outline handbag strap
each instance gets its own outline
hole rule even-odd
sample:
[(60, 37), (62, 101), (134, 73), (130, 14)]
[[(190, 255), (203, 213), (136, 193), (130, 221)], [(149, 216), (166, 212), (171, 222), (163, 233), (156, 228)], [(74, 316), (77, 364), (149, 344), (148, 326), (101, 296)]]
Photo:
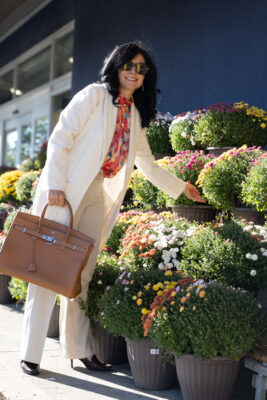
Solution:
[(62, 241), (58, 240), (51, 236), (43, 235), (43, 234), (25, 227), (20, 226), (16, 224), (13, 228), (24, 233), (28, 234), (37, 238), (42, 239), (51, 244), (53, 243), (62, 247), (71, 249), (75, 251), (82, 252), (86, 251), (86, 249), (82, 247), (80, 247), (75, 244), (73, 245), (65, 241)]
[[(73, 222), (73, 213), (72, 208), (68, 200), (64, 199), (65, 205), (67, 205), (68, 208), (70, 213), (70, 221), (66, 234), (65, 238), (65, 242), (67, 242), (69, 238), (70, 232), (71, 228), (72, 230)], [(41, 215), (38, 226), (37, 232), (40, 233), (41, 230), (41, 226), (44, 221), (45, 214), (48, 206), (49, 206), (49, 203), (47, 203), (44, 208)]]

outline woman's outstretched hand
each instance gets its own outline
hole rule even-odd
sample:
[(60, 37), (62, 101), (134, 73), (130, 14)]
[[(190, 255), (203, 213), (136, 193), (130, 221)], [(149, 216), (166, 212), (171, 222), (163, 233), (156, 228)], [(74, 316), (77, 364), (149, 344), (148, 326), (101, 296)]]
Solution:
[(49, 190), (48, 193), (48, 204), (51, 206), (55, 205), (63, 207), (65, 206), (65, 202), (64, 201), (66, 197), (65, 193), (64, 191), (56, 190)]
[(187, 196), (186, 197), (192, 200), (197, 202), (206, 203), (206, 200), (202, 197), (201, 196), (197, 188), (194, 186), (189, 182), (187, 182), (186, 186), (183, 193)]

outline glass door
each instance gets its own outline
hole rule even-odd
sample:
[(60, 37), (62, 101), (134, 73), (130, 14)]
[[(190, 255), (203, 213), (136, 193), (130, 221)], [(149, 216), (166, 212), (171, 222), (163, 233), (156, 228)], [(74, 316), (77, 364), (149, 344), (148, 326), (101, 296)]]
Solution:
[(17, 152), (18, 148), (18, 131), (16, 128), (5, 132), (4, 155), (4, 165), (10, 167), (15, 167), (17, 163), (18, 156)]

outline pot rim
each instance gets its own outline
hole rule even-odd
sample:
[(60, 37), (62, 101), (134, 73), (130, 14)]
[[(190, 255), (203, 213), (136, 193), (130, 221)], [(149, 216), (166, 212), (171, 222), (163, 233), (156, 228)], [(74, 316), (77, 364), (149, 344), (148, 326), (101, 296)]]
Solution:
[(182, 354), (182, 355), (178, 357), (174, 354), (175, 359), (185, 358), (190, 359), (194, 359), (200, 361), (206, 362), (207, 361), (214, 361), (219, 360), (224, 361), (231, 361), (238, 362), (241, 360), (239, 359), (238, 361), (230, 358), (229, 357), (221, 356), (220, 355), (210, 358), (206, 358), (204, 359), (196, 357), (192, 354)]

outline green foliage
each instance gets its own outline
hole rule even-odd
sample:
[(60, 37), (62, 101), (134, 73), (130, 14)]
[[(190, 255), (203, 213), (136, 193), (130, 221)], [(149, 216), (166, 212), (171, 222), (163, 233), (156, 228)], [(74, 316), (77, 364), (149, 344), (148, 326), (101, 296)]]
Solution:
[(136, 207), (139, 203), (140, 204), (147, 209), (155, 208), (159, 206), (163, 206), (163, 205), (158, 198), (159, 189), (155, 186), (137, 169), (133, 171), (129, 185), (133, 192), (133, 202)]
[(43, 168), (45, 164), (47, 155), (47, 148), (48, 142), (46, 141), (42, 143), (40, 150), (37, 154), (34, 160), (34, 168), (38, 170)]
[(267, 142), (267, 129), (261, 127), (262, 121), (258, 118), (246, 113), (247, 112), (231, 106), (211, 106), (207, 113), (201, 115), (194, 127), (196, 134), (196, 139), (204, 148), (210, 146), (241, 146), (245, 144), (249, 146), (264, 146)]
[(251, 168), (244, 182), (242, 182), (242, 200), (252, 207), (259, 211), (267, 212), (267, 153), (264, 153), (263, 157), (257, 161), (255, 165)]
[(85, 302), (80, 299), (80, 306), (84, 311), (88, 318), (92, 320), (98, 320), (101, 309), (99, 306), (99, 302), (101, 297), (109, 287), (113, 285), (115, 281), (118, 277), (120, 273), (120, 266), (121, 262), (113, 255), (112, 257), (104, 252), (102, 252), (98, 257), (97, 265), (93, 276), (91, 281), (89, 285), (87, 301)]
[[(135, 170), (132, 174), (130, 186), (133, 191), (135, 205), (139, 204), (147, 208), (168, 207), (178, 205), (196, 205), (193, 201), (187, 198), (183, 193), (176, 200), (149, 182), (139, 170)], [(195, 185), (199, 175), (207, 162), (213, 159), (216, 157), (212, 154), (205, 155), (203, 151), (195, 151), (195, 152), (187, 150), (188, 151), (179, 151), (174, 157), (165, 157), (161, 160), (157, 160), (156, 164), (163, 168), (167, 169), (172, 174), (184, 181), (190, 181), (191, 184)], [(202, 190), (200, 187), (200, 192), (202, 195)]]
[(24, 175), (25, 174), (21, 171), (17, 170), (14, 170), (3, 173), (0, 177), (0, 201), (3, 202), (7, 202), (11, 204), (16, 205), (17, 202), (16, 197), (16, 192), (15, 185), (17, 181), (20, 177)]
[(242, 183), (244, 180), (250, 167), (251, 162), (258, 158), (261, 153), (260, 150), (244, 146), (239, 149), (230, 150), (222, 154), (214, 160), (206, 164), (204, 169), (200, 173), (197, 183), (202, 189), (204, 195), (210, 204), (216, 208), (224, 211), (233, 210), (234, 208), (242, 205), (241, 195)]
[(4, 225), (7, 217), (9, 213), (13, 210), (14, 210), (14, 207), (12, 205), (5, 203), (0, 203), (0, 230), (1, 232), (4, 228)]
[[(130, 272), (124, 271), (109, 290), (104, 293), (99, 302), (99, 308), (104, 311), (100, 315), (100, 324), (112, 334), (125, 336), (133, 340), (137, 340), (143, 337), (144, 333), (141, 321), (142, 311), (143, 307), (148, 309), (155, 295), (155, 291), (152, 289), (153, 285), (163, 280), (170, 279), (164, 275), (164, 271), (158, 270), (139, 270), (134, 272)], [(144, 286), (150, 283), (149, 290), (144, 289)], [(140, 306), (136, 303), (140, 301)]]
[(180, 287), (174, 301), (165, 301), (164, 308), (159, 308), (155, 315), (153, 323), (149, 331), (151, 338), (168, 352), (173, 353), (178, 357), (182, 354), (192, 354), (196, 357), (206, 359), (219, 355), (238, 360), (248, 351), (253, 350), (260, 344), (266, 331), (266, 317), (255, 301), (250, 295), (218, 283), (212, 283), (191, 287)]
[(32, 190), (33, 184), (36, 180), (40, 174), (40, 172), (38, 171), (32, 171), (27, 173), (18, 179), (15, 186), (16, 190), (16, 196), (19, 201), (24, 204), (28, 204), (27, 203), (32, 201), (31, 194), (32, 196)]
[(32, 159), (28, 158), (29, 159), (25, 159), (21, 164), (19, 168), (19, 170), (25, 172), (29, 172), (35, 169), (34, 166), (34, 161)]
[[(256, 293), (259, 288), (266, 286), (267, 282), (267, 250), (266, 244), (260, 241), (267, 238), (267, 230), (263, 227), (258, 227), (234, 220), (223, 225), (218, 225), (207, 227), (201, 226), (186, 240), (185, 244), (181, 250), (182, 254), (182, 259), (180, 267), (186, 274), (198, 279), (201, 278), (206, 281), (217, 280), (236, 287), (240, 287), (252, 292)], [(249, 255), (254, 255), (254, 261)]]
[(116, 221), (115, 225), (114, 225), (111, 233), (107, 241), (104, 249), (111, 253), (111, 254), (115, 254), (118, 252), (121, 242), (122, 239), (125, 233), (126, 227), (128, 224), (123, 223), (125, 222)]
[(173, 153), (173, 152), (170, 141), (169, 134), (169, 123), (168, 123), (164, 120), (158, 120), (156, 121), (152, 121), (149, 125), (146, 131), (146, 135), (152, 152), (153, 154), (164, 153)]
[(178, 122), (175, 121), (171, 124), (170, 129), (170, 134), (171, 144), (174, 151), (177, 152), (181, 150), (192, 150), (200, 148), (198, 144), (196, 142), (195, 136), (194, 125), (191, 119), (185, 119), (181, 120), (178, 120)]
[(9, 291), (13, 298), (17, 300), (19, 302), (23, 302), (23, 304), (26, 300), (28, 284), (28, 282), (12, 277), (10, 282), (9, 285)]
[(4, 225), (4, 231), (5, 235), (7, 235), (10, 228), (15, 217), (17, 213), (17, 210), (15, 209), (13, 209), (8, 215), (6, 218)]

